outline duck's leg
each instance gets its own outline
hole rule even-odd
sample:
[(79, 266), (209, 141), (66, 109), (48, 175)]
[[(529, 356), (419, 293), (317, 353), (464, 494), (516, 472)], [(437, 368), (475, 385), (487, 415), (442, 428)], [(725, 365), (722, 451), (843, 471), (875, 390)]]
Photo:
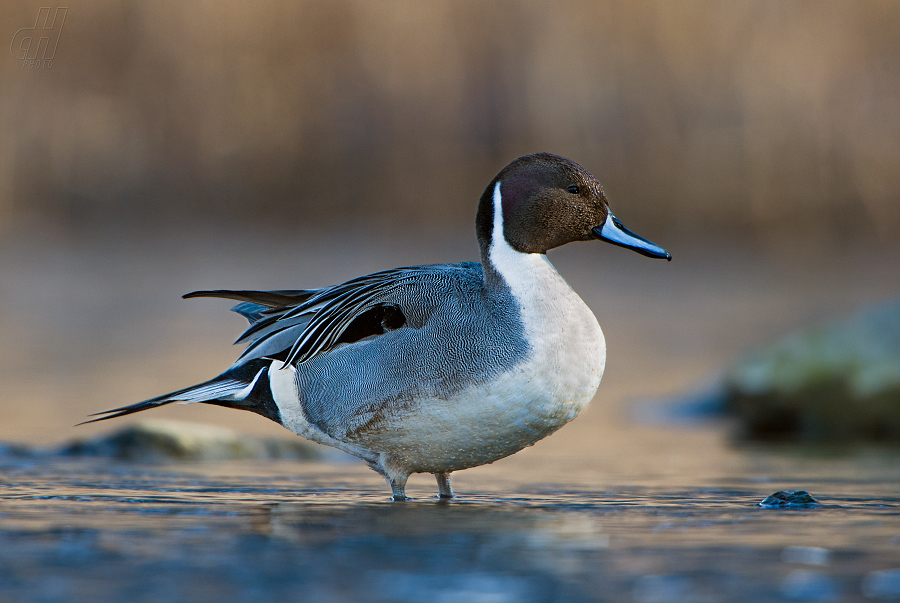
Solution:
[(403, 476), (390, 477), (388, 480), (392, 489), (394, 501), (406, 501), (407, 499), (405, 492), (405, 486), (409, 475), (401, 475)]
[(454, 497), (450, 481), (450, 472), (436, 472), (435, 475), (439, 489), (439, 497), (442, 499), (449, 499)]
[(405, 488), (410, 472), (404, 467), (395, 462), (388, 453), (380, 453), (375, 461), (367, 461), (370, 467), (385, 477), (391, 487), (394, 501), (406, 501)]

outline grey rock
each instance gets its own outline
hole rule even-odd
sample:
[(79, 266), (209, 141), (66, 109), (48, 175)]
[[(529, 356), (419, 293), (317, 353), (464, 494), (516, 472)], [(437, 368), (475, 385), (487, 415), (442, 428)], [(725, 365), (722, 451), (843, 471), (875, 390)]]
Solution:
[(89, 439), (73, 441), (58, 448), (55, 452), (67, 456), (83, 456), (113, 458), (122, 460), (148, 462), (169, 461), (239, 460), (267, 460), (271, 459), (300, 460), (318, 459), (323, 457), (323, 447), (300, 438), (293, 440), (253, 436), (217, 426), (166, 420), (145, 420), (119, 430)]
[(809, 508), (819, 506), (819, 502), (810, 495), (809, 492), (802, 490), (796, 491), (778, 491), (770, 495), (758, 504), (764, 508)]
[(864, 440), (900, 443), (900, 302), (894, 302), (866, 309), (843, 321), (825, 324), (788, 336), (769, 347), (749, 355), (729, 371), (724, 380), (728, 408), (740, 417), (747, 437), (764, 439), (789, 439), (832, 443)]

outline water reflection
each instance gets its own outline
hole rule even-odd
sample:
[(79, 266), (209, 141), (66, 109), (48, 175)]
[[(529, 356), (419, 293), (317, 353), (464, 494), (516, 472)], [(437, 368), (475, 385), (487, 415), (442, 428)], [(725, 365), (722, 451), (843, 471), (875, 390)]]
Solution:
[(488, 601), (492, 602), (607, 601), (748, 601), (792, 599), (823, 600), (862, 596), (862, 583), (890, 589), (882, 575), (867, 579), (871, 572), (900, 567), (900, 502), (894, 485), (870, 482), (864, 497), (854, 479), (819, 477), (820, 509), (767, 511), (756, 506), (774, 485), (744, 482), (680, 489), (658, 485), (623, 486), (612, 489), (526, 490), (495, 495), (467, 494), (449, 503), (426, 497), (407, 503), (391, 503), (378, 483), (363, 487), (331, 466), (286, 464), (263, 467), (237, 463), (221, 465), (209, 477), (198, 467), (133, 465), (98, 461), (52, 461), (0, 463), (0, 594), (17, 601), (258, 601)]

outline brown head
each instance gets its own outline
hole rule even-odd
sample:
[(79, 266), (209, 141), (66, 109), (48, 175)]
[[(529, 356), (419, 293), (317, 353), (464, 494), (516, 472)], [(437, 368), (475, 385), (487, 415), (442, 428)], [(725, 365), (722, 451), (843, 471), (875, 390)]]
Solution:
[[(597, 179), (580, 165), (568, 159), (547, 153), (539, 153), (518, 158), (501, 170), (487, 188), (481, 198), (476, 219), (476, 229), (484, 260), (495, 234), (495, 228), (501, 228), (504, 239), (514, 250), (523, 253), (545, 253), (550, 249), (575, 241), (602, 240), (631, 249), (649, 257), (671, 259), (670, 255), (662, 248), (630, 232), (612, 215), (601, 186)], [(501, 217), (495, 216), (495, 208), (500, 208)]]

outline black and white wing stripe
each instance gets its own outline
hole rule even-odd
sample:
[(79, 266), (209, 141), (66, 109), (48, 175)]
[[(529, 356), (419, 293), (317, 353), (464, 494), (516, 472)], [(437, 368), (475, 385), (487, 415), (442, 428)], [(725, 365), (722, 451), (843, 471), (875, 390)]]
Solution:
[[(249, 344), (236, 364), (264, 357), (277, 357), (287, 365), (299, 365), (341, 344), (356, 341), (402, 327), (408, 322), (403, 310), (404, 300), (417, 298), (409, 293), (428, 289), (423, 282), (435, 279), (446, 279), (448, 270), (452, 271), (453, 265), (433, 265), (399, 268), (367, 275), (332, 287), (314, 290), (260, 292), (250, 291), (198, 291), (184, 297), (219, 297), (243, 301), (232, 309), (246, 317), (252, 324), (235, 342)], [(469, 265), (458, 265), (460, 269), (470, 270)]]

